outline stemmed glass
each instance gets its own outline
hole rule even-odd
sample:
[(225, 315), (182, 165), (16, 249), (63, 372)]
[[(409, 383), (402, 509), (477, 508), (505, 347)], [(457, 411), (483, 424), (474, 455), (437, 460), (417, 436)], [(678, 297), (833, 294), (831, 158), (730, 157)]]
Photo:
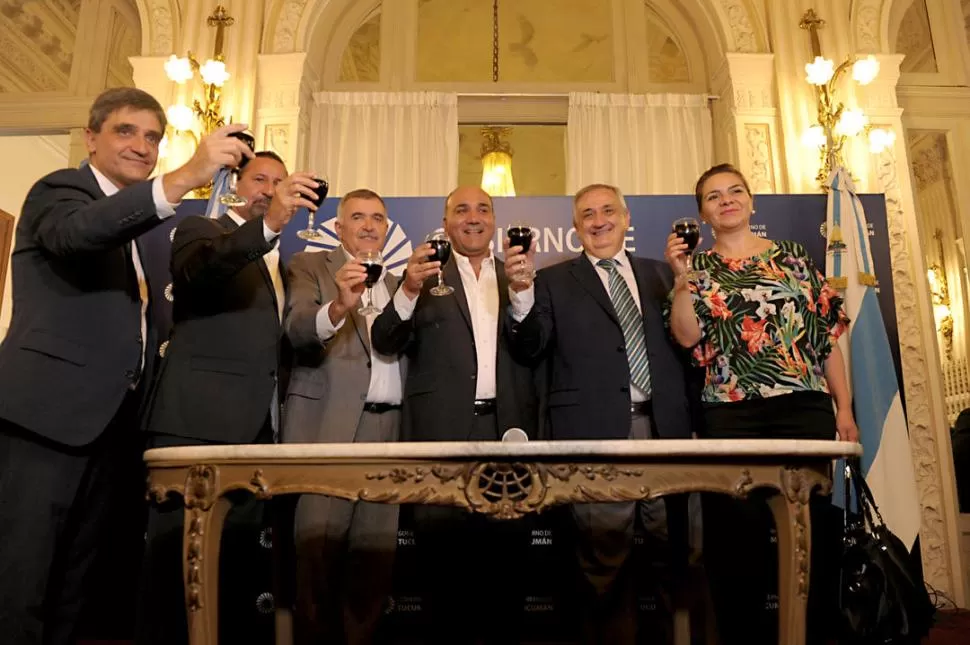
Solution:
[(430, 289), (430, 293), (435, 296), (444, 296), (452, 294), (454, 291), (453, 287), (446, 285), (443, 278), (443, 270), (451, 256), (452, 252), (452, 248), (451, 243), (444, 229), (438, 228), (427, 236), (426, 240), (431, 246), (434, 252), (428, 257), (428, 262), (439, 261), (441, 264), (438, 275), (438, 284)]
[(700, 237), (700, 225), (697, 219), (692, 217), (679, 218), (673, 223), (672, 230), (688, 247), (685, 253), (688, 265), (688, 270), (686, 274), (687, 281), (694, 281), (698, 279), (699, 274), (694, 271), (692, 261), (692, 254), (698, 244)]
[(329, 191), (329, 183), (326, 178), (316, 177), (312, 179), (320, 185), (315, 191), (318, 197), (314, 202), (317, 210), (310, 210), (308, 214), (308, 219), (307, 228), (299, 231), (296, 234), (298, 238), (305, 240), (320, 241), (324, 239), (323, 235), (317, 231), (314, 224), (315, 214), (322, 206), (324, 200), (327, 196)]
[[(522, 253), (527, 253), (530, 249), (534, 234), (531, 226), (527, 223), (523, 221), (516, 221), (511, 224), (507, 230), (507, 234), (509, 241), (509, 247), (518, 246), (522, 248)], [(525, 277), (525, 269), (519, 269), (509, 277), (516, 278), (521, 278)]]
[[(236, 188), (239, 174), (248, 161), (248, 157), (243, 157), (237, 167), (230, 170), (229, 177), (228, 192), (221, 195), (219, 199), (220, 203), (226, 206), (233, 207), (239, 207), (247, 204), (247, 199), (241, 196), (236, 192)], [(234, 132), (227, 135), (241, 141), (247, 145), (253, 151), (255, 151), (255, 140), (252, 134), (245, 132)]]
[(373, 250), (365, 250), (357, 254), (357, 259), (364, 267), (366, 271), (365, 285), (368, 291), (368, 304), (358, 309), (357, 313), (363, 316), (381, 313), (381, 309), (374, 305), (373, 288), (379, 279), (383, 271), (383, 260), (380, 252)]

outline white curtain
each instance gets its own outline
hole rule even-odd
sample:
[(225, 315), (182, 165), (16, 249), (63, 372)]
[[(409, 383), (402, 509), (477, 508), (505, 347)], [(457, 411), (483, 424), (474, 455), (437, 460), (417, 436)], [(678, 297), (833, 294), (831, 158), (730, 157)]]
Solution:
[(322, 92), (316, 94), (310, 141), (310, 168), (328, 177), (332, 195), (340, 195), (357, 188), (369, 188), (384, 196), (444, 196), (456, 186), (458, 171), (458, 124), (456, 95), (432, 92)]
[(618, 186), (625, 194), (691, 194), (697, 177), (713, 164), (712, 120), (706, 95), (657, 94), (653, 95), (628, 95), (581, 92), (570, 94), (567, 127), (567, 192), (572, 193), (591, 183), (605, 183)]

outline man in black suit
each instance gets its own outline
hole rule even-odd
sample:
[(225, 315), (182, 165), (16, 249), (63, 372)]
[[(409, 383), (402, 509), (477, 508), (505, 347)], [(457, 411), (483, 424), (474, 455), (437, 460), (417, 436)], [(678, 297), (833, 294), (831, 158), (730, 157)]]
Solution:
[[(453, 260), (441, 268), (439, 262), (427, 262), (432, 250), (428, 243), (418, 246), (410, 258), (400, 287), (372, 326), (372, 345), (381, 354), (396, 355), (403, 351), (408, 359), (408, 371), (404, 386), (402, 439), (414, 441), (496, 441), (509, 427), (518, 427), (533, 435), (537, 416), (532, 370), (512, 359), (501, 329), (509, 302), (509, 285), (504, 264), (493, 255), (489, 247), (495, 233), (495, 220), (491, 197), (476, 186), (456, 188), (445, 200), (444, 227), (453, 246)], [(437, 593), (431, 609), (436, 638), (448, 643), (469, 635), (476, 626), (503, 628), (503, 620), (495, 616), (484, 625), (469, 615), (477, 600), (449, 591), (454, 585), (454, 565), (460, 562), (472, 593), (480, 594), (479, 603), (508, 599), (512, 575), (503, 564), (502, 536), (498, 533), (512, 530), (453, 509), (419, 507), (414, 509), (417, 549), (429, 560), (424, 578), (429, 589)], [(439, 270), (455, 293), (445, 296), (434, 296), (429, 291)]]
[[(317, 184), (307, 172), (288, 175), (283, 161), (273, 152), (259, 152), (241, 169), (235, 192), (248, 201), (218, 218), (188, 217), (178, 224), (173, 240), (171, 262), (174, 328), (143, 419), (151, 447), (217, 444), (273, 443), (279, 428), (281, 373), (287, 362), (282, 341), (282, 314), (285, 301), (283, 274), (277, 238), (298, 208), (312, 208)], [(170, 645), (187, 640), (181, 565), (183, 510), (180, 498), (150, 510), (145, 572), (137, 641)], [(261, 523), (262, 505), (235, 508), (228, 519), (224, 541), (229, 552), (236, 536), (250, 532)], [(242, 641), (254, 637), (245, 620), (222, 623), (236, 628)], [(228, 592), (245, 583), (224, 584)]]
[[(549, 359), (548, 423), (552, 439), (615, 439), (688, 438), (692, 428), (684, 357), (667, 336), (660, 306), (672, 287), (672, 274), (664, 262), (630, 256), (623, 247), (631, 216), (620, 191), (611, 185), (595, 184), (581, 189), (574, 198), (574, 226), (585, 252), (574, 259), (541, 270), (532, 284), (532, 250), (510, 249), (505, 259), (511, 271), (526, 278), (513, 283), (512, 307), (506, 322), (513, 353), (525, 362)], [(663, 504), (652, 502), (641, 504), (575, 505), (573, 514), (580, 532), (580, 564), (597, 597), (587, 606), (595, 612), (588, 617), (586, 639), (591, 642), (632, 643), (635, 635), (633, 595), (618, 577), (632, 545), (637, 505), (647, 530), (664, 529)]]
[[(127, 530), (137, 554), (144, 526), (131, 526), (143, 508), (140, 438), (137, 433), (137, 411), (153, 369), (154, 331), (148, 321), (148, 291), (139, 255), (138, 236), (164, 221), (185, 194), (207, 182), (221, 165), (235, 165), (249, 152), (242, 143), (225, 135), (246, 128), (242, 124), (224, 127), (203, 139), (192, 158), (184, 166), (149, 182), (166, 122), (163, 109), (149, 94), (133, 88), (115, 88), (102, 93), (93, 103), (85, 135), (90, 163), (82, 168), (60, 170), (41, 179), (29, 192), (17, 227), (12, 272), (15, 305), (10, 329), (0, 348), (0, 545), (0, 632), (11, 645), (74, 643), (80, 612), (92, 583), (92, 564), (112, 534)], [(135, 594), (119, 588), (115, 601), (122, 604)], [(119, 603), (113, 609), (123, 613), (128, 609)]]

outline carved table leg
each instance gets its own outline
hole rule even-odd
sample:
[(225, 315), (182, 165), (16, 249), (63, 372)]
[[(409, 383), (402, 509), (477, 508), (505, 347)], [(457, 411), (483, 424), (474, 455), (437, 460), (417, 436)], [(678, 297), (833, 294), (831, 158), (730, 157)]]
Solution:
[(806, 615), (811, 553), (809, 504), (798, 494), (792, 495), (787, 492), (771, 495), (768, 501), (777, 527), (779, 568), (779, 643), (787, 645), (804, 645), (806, 641)]
[(185, 585), (185, 594), (189, 633), (189, 645), (218, 645), (218, 611), (219, 551), (224, 522), (232, 503), (224, 497), (217, 497), (206, 510), (196, 506), (186, 506), (183, 540), (183, 570)]

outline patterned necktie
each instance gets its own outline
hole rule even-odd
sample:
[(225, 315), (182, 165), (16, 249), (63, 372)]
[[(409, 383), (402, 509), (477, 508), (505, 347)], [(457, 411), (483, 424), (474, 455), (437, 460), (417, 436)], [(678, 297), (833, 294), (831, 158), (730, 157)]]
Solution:
[(632, 384), (641, 390), (649, 397), (651, 392), (651, 381), (642, 318), (624, 277), (618, 272), (616, 259), (601, 259), (596, 264), (608, 272), (609, 280), (609, 295), (620, 323), (625, 342)]

